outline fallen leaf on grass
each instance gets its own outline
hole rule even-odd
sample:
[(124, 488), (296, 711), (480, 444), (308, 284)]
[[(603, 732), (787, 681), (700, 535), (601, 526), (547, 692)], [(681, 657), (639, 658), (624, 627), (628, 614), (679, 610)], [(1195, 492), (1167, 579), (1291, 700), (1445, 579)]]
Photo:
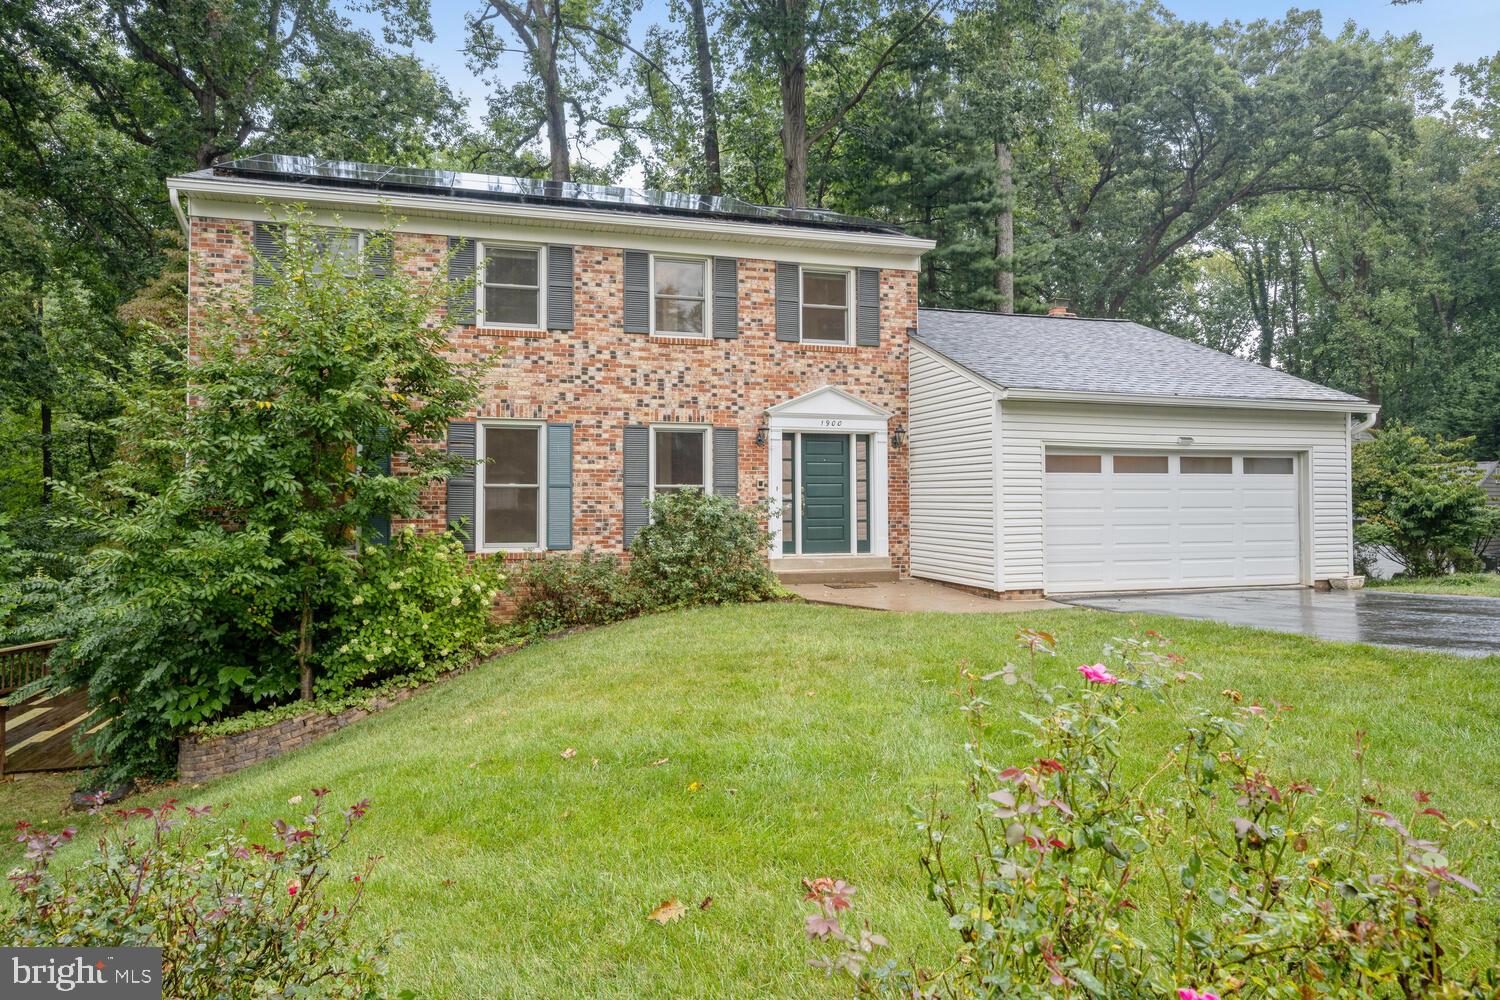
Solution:
[(664, 757), (652, 762), (650, 766), (654, 768), (664, 765), (669, 762), (669, 758)]
[(678, 920), (684, 915), (686, 908), (675, 896), (662, 902), (647, 915), (647, 919), (655, 921), (662, 925)]
[(561, 752), (561, 757), (566, 760), (574, 758), (577, 754), (576, 748), (570, 747)]
[(707, 910), (711, 905), (713, 901), (713, 897), (710, 895), (704, 898), (698, 905), (699, 910)]

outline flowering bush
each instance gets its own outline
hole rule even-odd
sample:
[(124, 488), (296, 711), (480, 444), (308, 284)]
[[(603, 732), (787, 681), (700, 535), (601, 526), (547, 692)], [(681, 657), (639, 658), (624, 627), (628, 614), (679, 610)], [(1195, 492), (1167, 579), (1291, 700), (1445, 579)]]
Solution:
[[(988, 746), (986, 680), (1028, 681), (1013, 665), (979, 678), (964, 670), (970, 731), (967, 820), (971, 841), (935, 806), (920, 818), (921, 866), (955, 936), (953, 960), (936, 973), (869, 961), (881, 944), (868, 930), (855, 936), (841, 925), (853, 889), (816, 888), (808, 896), (820, 905), (805, 933), (835, 947), (814, 964), (853, 975), (861, 996), (1039, 998), (1091, 996), (1125, 1000), (1263, 1000), (1388, 997), (1493, 998), (1500, 987), (1500, 962), (1469, 953), (1447, 928), (1445, 917), (1481, 891), (1450, 862), (1439, 838), (1453, 824), (1420, 790), (1403, 808), (1382, 801), (1376, 785), (1362, 781), (1345, 803), (1303, 779), (1273, 773), (1262, 746), (1282, 707), (1244, 704), (1237, 692), (1226, 692), (1227, 710), (1189, 710), (1177, 704), (1176, 688), (1195, 679), (1157, 635), (1111, 643), (1103, 662), (1078, 667), (1081, 683), (1039, 692), (1048, 712), (1031, 720), (1035, 754), (1026, 760), (995, 761)], [(1182, 722), (1177, 744), (1161, 764), (1140, 780), (1127, 780), (1120, 766), (1120, 742), (1142, 697), (1162, 698)], [(1023, 632), (1023, 646), (1049, 653), (1050, 637)], [(1362, 736), (1353, 753), (1363, 761)]]
[(504, 580), (498, 561), (468, 559), (459, 542), (450, 534), (419, 534), (409, 527), (392, 538), (388, 546), (368, 546), (361, 552), (352, 588), (332, 616), (331, 631), (317, 685), (320, 695), (336, 696), (398, 674), (425, 680), (481, 650), (489, 636), (492, 605)]
[(275, 820), (271, 846), (249, 842), (239, 829), (200, 830), (215, 810), (211, 807), (179, 809), (172, 800), (159, 807), (117, 811), (95, 854), (75, 868), (57, 872), (51, 863), (56, 852), (75, 836), (71, 828), (54, 834), (21, 823), (17, 840), (25, 844), (26, 865), (10, 873), (17, 906), (4, 925), (7, 946), (162, 947), (164, 997), (249, 997), (366, 998), (384, 996), (385, 944), (361, 941), (351, 927), (375, 858), (351, 877), (352, 891), (342, 906), (329, 898), (327, 861), (370, 807), (366, 800), (348, 807), (331, 833), (322, 813), (327, 789), (314, 789), (312, 810), (298, 823)]

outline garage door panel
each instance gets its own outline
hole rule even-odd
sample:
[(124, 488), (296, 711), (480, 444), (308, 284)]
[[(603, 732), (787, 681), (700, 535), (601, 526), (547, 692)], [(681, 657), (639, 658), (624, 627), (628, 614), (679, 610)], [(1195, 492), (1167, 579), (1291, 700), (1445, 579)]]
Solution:
[(1047, 588), (1056, 592), (1298, 583), (1301, 578), (1301, 533), (1296, 475), (1245, 474), (1241, 456), (1234, 457), (1232, 474), (1182, 473), (1179, 458), (1173, 458), (1166, 473), (1113, 473), (1117, 457), (1106, 451), (1098, 474), (1047, 473), (1045, 477), (1045, 563)]

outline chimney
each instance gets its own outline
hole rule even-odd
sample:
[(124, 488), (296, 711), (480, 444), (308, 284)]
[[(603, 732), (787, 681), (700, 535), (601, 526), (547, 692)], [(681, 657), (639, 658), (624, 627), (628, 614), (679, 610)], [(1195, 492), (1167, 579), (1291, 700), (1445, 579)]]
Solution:
[(1076, 314), (1071, 311), (1068, 302), (1059, 302), (1049, 307), (1047, 314), (1050, 317), (1056, 317), (1077, 318)]

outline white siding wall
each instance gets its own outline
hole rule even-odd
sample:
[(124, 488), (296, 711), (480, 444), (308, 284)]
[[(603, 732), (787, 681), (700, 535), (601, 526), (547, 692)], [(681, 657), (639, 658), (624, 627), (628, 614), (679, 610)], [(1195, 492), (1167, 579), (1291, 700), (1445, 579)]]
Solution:
[[(1141, 448), (1177, 450), (1179, 435), (1194, 438), (1190, 451), (1231, 450), (1272, 450), (1308, 453), (1302, 470), (1305, 507), (1311, 517), (1311, 572), (1303, 571), (1310, 581), (1345, 575), (1352, 571), (1350, 544), (1351, 501), (1347, 415), (1342, 413), (1006, 400), (1001, 405), (1002, 548), (1005, 554), (1004, 581), (1006, 589), (1029, 589), (1045, 587), (1043, 548), (1043, 460), (1045, 447)], [(918, 471), (912, 462), (914, 512)], [(916, 548), (915, 514), (913, 518), (914, 568)], [(916, 399), (915, 359), (912, 392)]]
[(993, 392), (969, 375), (913, 344), (909, 365), (910, 567), (914, 576), (991, 588), (995, 587), (994, 440), (996, 409)]

